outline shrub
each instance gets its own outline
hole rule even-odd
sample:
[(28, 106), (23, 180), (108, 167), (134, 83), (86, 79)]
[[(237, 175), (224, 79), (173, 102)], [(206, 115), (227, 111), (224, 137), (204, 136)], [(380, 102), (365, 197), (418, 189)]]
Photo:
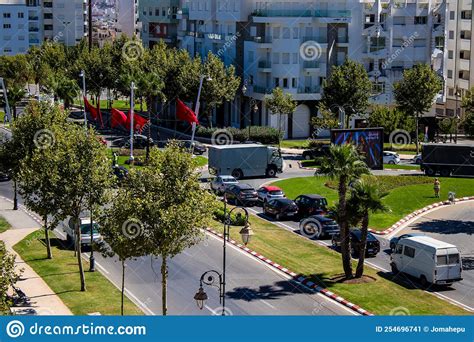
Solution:
[(317, 140), (312, 139), (308, 140), (308, 148), (311, 149), (318, 149), (322, 147), (323, 145), (327, 145), (330, 144), (330, 141), (321, 140)]
[[(222, 223), (224, 223), (225, 219), (224, 208), (224, 203), (220, 202), (219, 201), (218, 208), (213, 212), (214, 219)], [(231, 216), (231, 225), (236, 226), (244, 226), (245, 222), (244, 217), (240, 216), (238, 217), (234, 212)], [(230, 209), (231, 208), (226, 209), (229, 211)]]
[(241, 129), (230, 127), (221, 129), (217, 128), (213, 128), (203, 127), (199, 126), (196, 132), (197, 136), (208, 138), (212, 138), (214, 133), (219, 130), (225, 130), (234, 142), (242, 142), (248, 140), (259, 142), (263, 144), (278, 144), (279, 140), (279, 133), (277, 129), (271, 127), (263, 126), (254, 126), (250, 127), (250, 138), (249, 135), (249, 128)]

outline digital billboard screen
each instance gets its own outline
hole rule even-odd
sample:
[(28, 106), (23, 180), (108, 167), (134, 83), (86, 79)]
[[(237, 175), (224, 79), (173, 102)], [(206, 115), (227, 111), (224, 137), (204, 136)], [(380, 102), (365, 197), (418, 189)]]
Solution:
[(361, 152), (365, 155), (367, 164), (371, 169), (378, 170), (383, 170), (383, 142), (384, 137), (383, 128), (365, 128), (363, 129), (337, 129), (331, 130), (331, 142), (336, 145), (351, 144), (356, 145)]

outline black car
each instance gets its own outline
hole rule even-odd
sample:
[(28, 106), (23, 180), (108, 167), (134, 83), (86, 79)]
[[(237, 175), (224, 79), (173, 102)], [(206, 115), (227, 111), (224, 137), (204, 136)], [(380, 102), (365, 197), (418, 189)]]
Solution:
[(426, 234), (418, 233), (405, 233), (407, 234), (403, 234), (397, 237), (393, 237), (390, 241), (389, 245), (391, 250), (394, 251), (396, 246), (401, 239), (418, 236), (423, 236)]
[(1, 172), (0, 170), (0, 182), (2, 182), (9, 181), (11, 178), (9, 174), (10, 173), (5, 172)]
[(298, 208), (295, 203), (295, 202), (289, 199), (283, 198), (279, 198), (277, 199), (273, 199), (263, 203), (263, 214), (274, 216), (278, 220), (284, 217), (288, 218), (295, 217), (298, 212)]
[[(145, 149), (147, 146), (147, 136), (138, 134), (134, 134), (134, 148), (139, 149)], [(116, 142), (116, 145), (120, 146), (123, 148), (130, 148), (130, 139), (131, 138), (128, 137), (121, 139)], [(149, 142), (150, 147), (156, 146), (155, 145), (155, 143), (152, 138), (151, 139), (150, 137)]]
[(340, 228), (336, 221), (332, 219), (325, 216), (319, 215), (313, 215), (308, 218), (301, 220), (299, 224), (300, 231), (302, 235), (310, 238), (314, 238), (318, 239), (325, 236), (334, 236), (340, 232)]
[(205, 153), (207, 150), (206, 146), (205, 146), (201, 143), (197, 141), (194, 141), (193, 143), (189, 140), (185, 141), (181, 141), (183, 147), (187, 148), (185, 149), (190, 149), (191, 147), (192, 143), (194, 145), (193, 154), (197, 155), (201, 155)]
[(254, 188), (247, 184), (243, 184), (239, 183), (239, 184), (228, 185), (225, 195), (228, 201), (233, 204), (238, 205), (251, 205), (253, 206), (257, 204), (258, 200), (257, 192)]
[(323, 145), (317, 148), (303, 151), (302, 157), (306, 160), (311, 160), (327, 156), (329, 155), (330, 145)]
[[(366, 256), (376, 256), (380, 250), (380, 243), (373, 234), (369, 232), (367, 235), (366, 252)], [(360, 229), (351, 229), (350, 233), (351, 245), (351, 256), (357, 256), (359, 255), (361, 236), (362, 233)], [(332, 243), (333, 247), (337, 249), (341, 246), (341, 234), (335, 234), (332, 239)]]
[(298, 207), (299, 216), (303, 218), (313, 215), (319, 215), (327, 213), (327, 209), (328, 203), (326, 198), (322, 196), (315, 194), (307, 194), (305, 195), (301, 195), (296, 198), (295, 202)]

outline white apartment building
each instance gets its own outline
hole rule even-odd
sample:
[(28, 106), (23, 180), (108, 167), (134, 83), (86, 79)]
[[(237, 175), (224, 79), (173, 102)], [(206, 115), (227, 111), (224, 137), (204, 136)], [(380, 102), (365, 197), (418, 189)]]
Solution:
[[(279, 118), (268, 112), (262, 101), (277, 86), (292, 94), (299, 104), (295, 114), (282, 120), (282, 127), (290, 138), (307, 137), (311, 134), (310, 117), (316, 115), (316, 104), (321, 98), (322, 86), (332, 67), (343, 63), (346, 57), (359, 62), (365, 66), (373, 83), (372, 102), (389, 105), (394, 103), (393, 83), (401, 79), (403, 71), (419, 63), (431, 64), (442, 78), (446, 72), (445, 40), (447, 7), (445, 0), (407, 0), (273, 1), (186, 0), (179, 16), (178, 38), (179, 46), (193, 53), (205, 55), (208, 50), (220, 55), (226, 64), (235, 63), (247, 89), (243, 102), (240, 93), (236, 101), (225, 108), (224, 123), (242, 127), (249, 123), (277, 127)], [(438, 101), (444, 101), (444, 94), (440, 94)], [(252, 110), (256, 102), (258, 109)]]
[(128, 37), (139, 36), (142, 29), (141, 23), (139, 21), (139, 5), (138, 0), (116, 0), (117, 8), (117, 27), (118, 33), (122, 33), (128, 36)]
[(178, 22), (177, 15), (179, 7), (179, 0), (139, 0), (139, 20), (142, 24), (141, 38), (145, 46), (150, 47), (162, 40), (171, 46), (176, 46), (177, 38), (177, 32)]
[(87, 0), (42, 0), (42, 6), (43, 24), (42, 28), (44, 39), (57, 41), (68, 46), (73, 46), (83, 39), (87, 31)]
[(30, 46), (39, 44), (42, 40), (41, 21), (41, 8), (38, 0), (0, 0), (0, 55), (13, 55), (22, 53), (26, 53)]
[(474, 87), (474, 72), (471, 71), (471, 66), (474, 65), (474, 42), (473, 37), (474, 27), (474, 23), (472, 19), (473, 7), (472, 0), (450, 0), (447, 18), (447, 65), (446, 82), (447, 90), (445, 107), (440, 106), (437, 110), (440, 114), (451, 117), (456, 116), (456, 113), (461, 114), (460, 102), (466, 91)]

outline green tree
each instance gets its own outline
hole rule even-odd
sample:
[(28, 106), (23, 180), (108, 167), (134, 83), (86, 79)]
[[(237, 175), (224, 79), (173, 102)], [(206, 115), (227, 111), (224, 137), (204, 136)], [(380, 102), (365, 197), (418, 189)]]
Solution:
[(147, 237), (139, 221), (135, 219), (136, 211), (142, 207), (141, 198), (134, 196), (131, 187), (121, 187), (114, 196), (110, 206), (106, 209), (104, 214), (100, 220), (101, 234), (108, 246), (106, 248), (104, 243), (102, 249), (102, 254), (106, 257), (117, 256), (122, 265), (121, 294), (121, 315), (124, 315), (124, 300), (126, 261), (130, 259), (145, 256), (146, 252), (145, 248), (147, 241)]
[(324, 104), (320, 103), (318, 109), (319, 115), (311, 119), (311, 123), (313, 127), (316, 131), (324, 129), (334, 129), (340, 127), (340, 123), (338, 118), (333, 112), (326, 108)]
[(297, 106), (297, 102), (293, 98), (291, 94), (287, 93), (285, 94), (281, 88), (278, 87), (273, 89), (271, 97), (265, 98), (265, 106), (269, 109), (272, 114), (278, 115), (278, 119), (279, 141), (279, 148), (281, 143), (282, 133), (282, 127), (281, 119), (282, 115), (289, 115), (293, 114)]
[(388, 194), (380, 192), (380, 184), (377, 182), (375, 177), (369, 176), (360, 179), (353, 183), (351, 187), (351, 195), (347, 202), (347, 214), (361, 224), (361, 238), (359, 244), (358, 262), (355, 275), (356, 279), (362, 277), (364, 272), (364, 265), (368, 231), (371, 213), (382, 212), (387, 211), (388, 209), (381, 200)]
[(173, 141), (165, 150), (152, 149), (149, 163), (139, 170), (132, 169), (125, 187), (128, 186), (129, 196), (135, 203), (135, 214), (130, 218), (137, 219), (146, 237), (146, 253), (161, 258), (162, 292), (162, 314), (167, 315), (167, 294), (168, 260), (172, 258), (198, 242), (202, 236), (201, 228), (207, 227), (215, 208), (216, 202), (215, 198), (199, 186), (199, 176), (196, 170), (196, 162), (188, 152)]
[(3, 241), (0, 241), (0, 314), (5, 315), (11, 315), (10, 308), (13, 303), (12, 299), (8, 292), (12, 285), (15, 285), (19, 279), (22, 272), (22, 270), (16, 270), (15, 265), (15, 256), (11, 253), (8, 252)]
[(462, 100), (462, 107), (465, 111), (465, 116), (462, 122), (462, 126), (466, 134), (470, 136), (474, 136), (474, 88), (470, 89), (465, 95)]
[(350, 218), (347, 211), (347, 191), (349, 183), (358, 179), (363, 175), (369, 173), (369, 169), (355, 146), (350, 144), (345, 145), (332, 145), (330, 148), (330, 154), (328, 158), (322, 159), (320, 173), (325, 175), (330, 178), (338, 181), (338, 195), (339, 199), (337, 207), (337, 219), (340, 226), (341, 234), (341, 246), (342, 262), (345, 275), (347, 279), (351, 279), (353, 275), (350, 250), (350, 229), (349, 224)]
[(328, 109), (336, 115), (339, 115), (340, 110), (344, 111), (346, 120), (345, 124), (348, 128), (351, 116), (355, 114), (364, 113), (368, 107), (369, 103), (369, 99), (372, 89), (372, 84), (363, 65), (351, 60), (347, 59), (342, 65), (332, 67), (329, 77), (323, 85), (323, 93), (321, 103)]
[(76, 81), (67, 77), (65, 74), (59, 73), (55, 73), (57, 74), (52, 74), (47, 77), (47, 81), (45, 83), (45, 88), (54, 94), (55, 100), (61, 99), (63, 100), (65, 109), (68, 109), (73, 102), (76, 97), (80, 94), (80, 89)]
[(419, 153), (419, 119), (422, 114), (430, 110), (435, 100), (436, 95), (442, 90), (442, 81), (435, 71), (434, 72), (428, 64), (417, 64), (411, 69), (404, 71), (402, 80), (394, 84), (394, 94), (396, 102), (400, 109), (411, 116), (415, 117), (416, 145), (417, 153)]
[[(66, 115), (59, 113), (56, 108), (44, 109), (41, 116), (32, 116), (33, 119), (38, 121), (37, 126), (44, 125), (47, 127), (39, 131), (35, 141), (37, 147), (32, 154), (28, 154), (20, 162), (18, 177), (18, 182), (19, 192), (22, 197), (27, 208), (34, 212), (38, 213), (43, 220), (45, 232), (45, 239), (48, 260), (53, 258), (49, 236), (49, 231), (55, 229), (61, 220), (65, 218), (59, 210), (62, 197), (57, 194), (62, 194), (63, 190), (60, 186), (65, 184), (59, 177), (58, 170), (61, 166), (56, 153), (57, 146), (56, 140), (60, 134), (65, 134)], [(52, 218), (50, 224), (48, 224), (48, 215)]]
[(203, 68), (202, 74), (211, 79), (211, 80), (203, 83), (203, 87), (201, 97), (202, 102), (205, 104), (203, 112), (204, 115), (207, 119), (210, 127), (212, 127), (212, 111), (217, 107), (222, 105), (226, 101), (232, 101), (240, 85), (240, 78), (235, 75), (235, 67), (232, 65), (226, 67), (220, 58), (211, 52), (209, 52), (203, 64), (202, 70)]
[(450, 140), (451, 142), (453, 138), (452, 135), (456, 133), (458, 122), (458, 120), (453, 118), (444, 118), (438, 122), (438, 126), (441, 134), (444, 134), (447, 139), (448, 134), (450, 136)]
[(81, 287), (81, 291), (86, 291), (86, 286), (82, 261), (81, 250), (81, 243), (80, 216), (83, 211), (89, 210), (94, 207), (99, 207), (107, 203), (107, 191), (110, 187), (111, 183), (111, 172), (107, 149), (99, 142), (98, 137), (92, 128), (85, 132), (83, 127), (80, 127), (72, 123), (68, 123), (66, 130), (67, 134), (62, 134), (58, 136), (56, 141), (57, 147), (56, 152), (59, 165), (58, 170), (58, 180), (63, 184), (59, 184), (59, 188), (63, 189), (62, 193), (56, 195), (61, 196), (59, 209), (61, 215), (71, 217), (75, 227), (75, 246), (77, 253), (77, 260), (79, 268)]
[(409, 115), (397, 108), (391, 108), (386, 106), (382, 106), (376, 105), (372, 109), (368, 117), (368, 122), (370, 127), (384, 127), (384, 133), (387, 137), (393, 132), (397, 130), (404, 130), (410, 134), (414, 133), (415, 127), (415, 122), (413, 117)]

